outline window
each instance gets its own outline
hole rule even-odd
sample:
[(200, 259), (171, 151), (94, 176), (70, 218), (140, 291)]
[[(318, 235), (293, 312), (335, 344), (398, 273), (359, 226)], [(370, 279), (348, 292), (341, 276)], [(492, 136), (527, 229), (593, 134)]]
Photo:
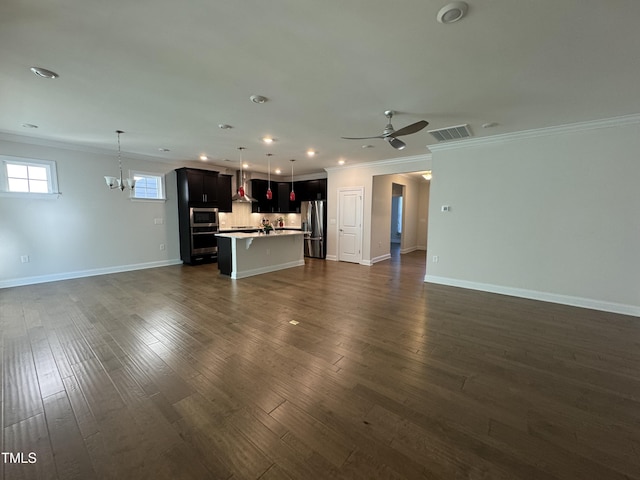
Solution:
[(26, 159), (17, 157), (0, 156), (2, 163), (2, 168), (0, 174), (0, 191), (13, 194), (42, 195), (58, 194), (56, 164), (52, 161)]
[(132, 172), (135, 182), (135, 188), (133, 192), (132, 198), (136, 199), (155, 200), (165, 200), (163, 176), (138, 172)]

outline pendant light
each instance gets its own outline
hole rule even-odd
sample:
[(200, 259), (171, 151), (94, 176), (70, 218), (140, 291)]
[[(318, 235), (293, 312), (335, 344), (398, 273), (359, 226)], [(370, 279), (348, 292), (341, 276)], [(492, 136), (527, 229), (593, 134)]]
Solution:
[(266, 196), (267, 200), (271, 200), (272, 198), (272, 191), (270, 187), (270, 158), (272, 155), (271, 153), (267, 153), (268, 163), (268, 190), (267, 188)]
[(291, 159), (290, 162), (291, 160), (291, 191), (289, 197), (290, 201), (295, 201), (294, 183), (293, 178), (293, 162), (295, 162), (295, 159)]
[(241, 179), (241, 183), (238, 187), (238, 191), (237, 192), (239, 197), (244, 197), (245, 195), (245, 191), (244, 184), (245, 180), (244, 175), (242, 155), (242, 151), (246, 148), (244, 147), (237, 147), (240, 152), (240, 163)]
[(123, 179), (122, 167), (121, 162), (121, 156), (120, 135), (125, 132), (120, 130), (116, 130), (117, 135), (118, 147), (119, 178), (111, 176), (104, 176), (105, 180), (110, 189), (119, 189), (122, 191), (126, 188), (133, 190), (135, 187), (135, 179), (127, 178)]

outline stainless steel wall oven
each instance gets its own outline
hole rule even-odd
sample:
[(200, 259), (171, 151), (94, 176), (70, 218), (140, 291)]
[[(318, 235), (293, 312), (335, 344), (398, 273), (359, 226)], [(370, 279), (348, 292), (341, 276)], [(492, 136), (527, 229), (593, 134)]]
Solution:
[(216, 234), (219, 233), (218, 208), (190, 208), (191, 255), (217, 254), (217, 239)]

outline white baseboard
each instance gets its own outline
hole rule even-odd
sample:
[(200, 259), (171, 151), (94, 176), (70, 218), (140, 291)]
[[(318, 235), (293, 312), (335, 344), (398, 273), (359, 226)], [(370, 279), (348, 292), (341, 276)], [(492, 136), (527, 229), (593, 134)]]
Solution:
[(406, 247), (400, 250), (400, 253), (403, 254), (410, 253), (419, 249), (415, 246), (410, 246), (412, 247)]
[(640, 306), (621, 304), (617, 303), (552, 293), (481, 283), (436, 276), (427, 274), (424, 278), (424, 282), (432, 283), (476, 290), (518, 297), (585, 308), (640, 317)]
[(0, 289), (21, 286), (58, 281), (79, 278), (138, 270), (181, 264), (183, 262), (179, 259), (173, 259), (160, 261), (100, 268), (95, 269), (67, 272), (47, 275), (19, 278), (0, 281)]
[(326, 255), (326, 258), (324, 259), (331, 261), (338, 261), (338, 259), (336, 255)]
[(390, 259), (391, 257), (390, 253), (387, 253), (373, 258), (369, 261), (365, 261), (368, 263), (362, 262), (360, 262), (360, 264), (370, 266), (376, 263), (386, 260)]

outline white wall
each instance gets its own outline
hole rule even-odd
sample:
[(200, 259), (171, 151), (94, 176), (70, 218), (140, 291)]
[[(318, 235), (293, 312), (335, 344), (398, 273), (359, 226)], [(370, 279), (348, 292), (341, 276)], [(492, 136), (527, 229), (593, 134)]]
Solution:
[[(631, 314), (640, 315), (640, 129), (636, 120), (613, 124), (606, 122), (494, 138), (484, 142), (476, 141), (462, 142), (443, 149), (433, 148), (433, 178), (431, 186), (426, 280), (436, 282)], [(451, 211), (445, 214), (440, 211), (442, 205), (451, 205)], [(434, 254), (439, 257), (438, 264), (432, 261)]]
[(430, 192), (430, 182), (421, 182), (419, 187), (418, 212), (418, 217), (416, 245), (418, 250), (427, 250), (428, 219)]
[[(363, 237), (362, 264), (371, 264), (376, 257), (377, 250), (372, 252), (372, 245), (378, 245), (372, 238), (376, 231), (371, 228), (386, 228), (387, 234), (386, 240), (388, 251), (389, 216), (384, 221), (373, 219), (372, 213), (373, 197), (373, 180), (375, 176), (431, 170), (431, 155), (427, 154), (420, 156), (403, 158), (328, 169), (327, 186), (328, 199), (327, 204), (328, 225), (327, 240), (327, 259), (337, 259), (337, 246), (338, 242), (337, 221), (338, 189), (348, 187), (364, 187)], [(389, 189), (389, 194), (386, 199), (390, 207), (390, 198), (391, 194)]]
[[(56, 199), (37, 199), (0, 196), (0, 287), (17, 285), (132, 269), (179, 263), (179, 248), (175, 168), (182, 166), (140, 159), (123, 158), (123, 170), (132, 169), (150, 173), (166, 174), (166, 202), (131, 201), (127, 192), (107, 189), (103, 176), (116, 174), (118, 166), (116, 154), (86, 153), (71, 149), (27, 144), (0, 139), (0, 154), (4, 155), (55, 161), (57, 165), (58, 183), (62, 195)], [(29, 255), (30, 263), (21, 263), (21, 255)], [(161, 226), (153, 223), (156, 218), (163, 218)], [(165, 250), (160, 250), (160, 244), (165, 244)]]

